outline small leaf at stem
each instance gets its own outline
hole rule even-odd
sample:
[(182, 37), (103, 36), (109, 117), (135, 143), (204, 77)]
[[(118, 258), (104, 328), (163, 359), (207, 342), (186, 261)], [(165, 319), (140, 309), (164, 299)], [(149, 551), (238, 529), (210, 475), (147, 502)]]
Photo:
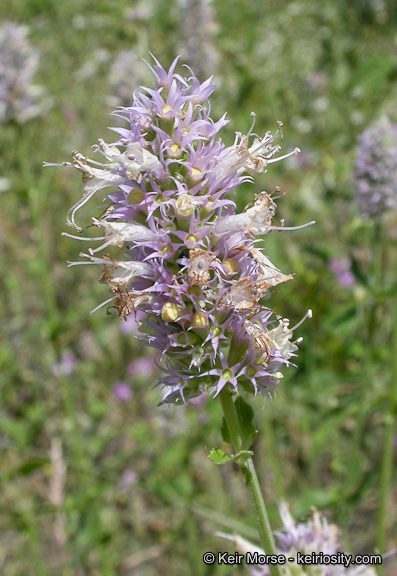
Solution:
[(229, 455), (219, 448), (215, 448), (210, 451), (209, 458), (214, 464), (221, 465), (228, 463), (235, 462), (240, 466), (244, 465), (245, 461), (251, 456), (253, 455), (253, 452), (248, 450), (243, 450), (237, 454), (233, 456)]
[(209, 456), (208, 456), (211, 461), (216, 464), (221, 465), (231, 461), (232, 459), (231, 457), (222, 450), (218, 448), (213, 448), (210, 452)]

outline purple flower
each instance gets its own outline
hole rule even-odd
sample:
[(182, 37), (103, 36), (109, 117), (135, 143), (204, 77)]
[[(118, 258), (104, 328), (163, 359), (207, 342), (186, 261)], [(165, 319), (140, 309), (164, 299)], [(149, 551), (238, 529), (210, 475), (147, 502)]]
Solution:
[(49, 100), (43, 97), (44, 93), (43, 89), (32, 84), (33, 77), (37, 69), (39, 61), (38, 55), (32, 48), (27, 39), (28, 27), (11, 22), (6, 22), (0, 26), (0, 123), (12, 120), (23, 123), (47, 110), (50, 104)]
[(386, 211), (397, 207), (397, 124), (392, 124), (386, 115), (379, 120), (361, 134), (357, 150), (354, 171), (354, 176), (356, 191), (356, 198), (361, 214), (366, 219), (377, 216)]
[(348, 260), (344, 258), (331, 258), (328, 263), (330, 269), (333, 271), (341, 285), (347, 287), (351, 287), (356, 284), (356, 280), (353, 274), (350, 269), (350, 265)]
[(164, 389), (163, 402), (185, 402), (206, 392), (216, 395), (224, 387), (270, 396), (282, 374), (278, 370), (296, 354), (298, 340), (292, 343), (293, 331), (286, 320), (275, 317), (270, 309), (261, 304), (261, 298), (277, 285), (292, 279), (292, 275), (284, 275), (255, 245), (254, 236), (288, 228), (273, 225), (276, 206), (270, 195), (262, 191), (240, 215), (230, 195), (239, 184), (252, 181), (255, 175), (265, 172), (268, 165), (297, 152), (274, 158), (280, 148), (281, 122), (275, 135), (268, 132), (262, 137), (252, 134), (253, 125), (247, 135), (237, 134), (233, 145), (226, 147), (216, 133), (226, 124), (225, 115), (215, 122), (210, 118), (208, 97), (215, 88), (210, 79), (200, 84), (195, 76), (183, 77), (175, 72), (177, 58), (166, 72), (155, 59), (151, 69), (155, 77), (154, 88), (139, 88), (134, 94), (131, 106), (120, 108), (116, 113), (128, 122), (126, 128), (113, 128), (119, 137), (109, 145), (102, 140), (93, 148), (105, 158), (105, 163), (94, 162), (74, 151), (70, 165), (81, 172), (85, 183), (83, 196), (70, 210), (67, 223), (81, 233), (82, 229), (77, 223), (77, 212), (97, 193), (108, 189), (107, 204), (98, 209), (100, 216), (91, 220), (91, 229), (100, 233), (97, 237), (66, 236), (100, 244), (80, 255), (86, 260), (69, 264), (102, 265), (100, 281), (108, 286), (112, 296), (102, 304), (116, 309), (123, 319), (141, 312), (140, 338), (148, 345), (160, 351), (160, 360), (164, 374), (157, 382)]
[(129, 385), (123, 382), (119, 381), (117, 381), (113, 386), (112, 391), (115, 397), (121, 402), (127, 402), (131, 399), (132, 395), (132, 393), (131, 389)]

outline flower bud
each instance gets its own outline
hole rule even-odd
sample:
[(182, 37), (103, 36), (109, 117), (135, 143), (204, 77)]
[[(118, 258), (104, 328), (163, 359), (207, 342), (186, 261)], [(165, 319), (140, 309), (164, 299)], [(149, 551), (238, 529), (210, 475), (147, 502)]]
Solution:
[(161, 317), (163, 321), (168, 322), (174, 322), (180, 316), (181, 310), (181, 306), (177, 304), (169, 302), (168, 302), (163, 305), (163, 306), (161, 310)]
[(186, 244), (189, 243), (193, 243), (195, 244), (199, 240), (197, 236), (193, 234), (190, 234), (186, 239)]
[(202, 172), (198, 168), (192, 167), (187, 173), (185, 180), (186, 184), (190, 188), (196, 185), (202, 177)]
[(172, 143), (174, 144), (170, 145), (168, 151), (169, 149), (170, 156), (175, 157), (180, 157), (182, 153), (181, 147), (176, 143)]
[(201, 170), (200, 170), (196, 168), (192, 167), (191, 171), (190, 171), (192, 176), (194, 177), (201, 176), (202, 173)]
[(226, 272), (229, 274), (231, 274), (237, 271), (238, 269), (238, 265), (233, 259), (227, 258), (223, 263), (224, 267), (226, 268)]
[(231, 370), (229, 369), (224, 369), (221, 374), (223, 379), (226, 380), (230, 380), (233, 376), (233, 374)]
[(193, 314), (193, 316), (192, 325), (195, 327), (203, 327), (207, 325), (207, 319), (205, 315), (201, 312), (197, 312)]
[(195, 203), (193, 201), (192, 197), (188, 194), (181, 194), (178, 198), (175, 203), (175, 209), (178, 215), (186, 217), (191, 216), (194, 210)]

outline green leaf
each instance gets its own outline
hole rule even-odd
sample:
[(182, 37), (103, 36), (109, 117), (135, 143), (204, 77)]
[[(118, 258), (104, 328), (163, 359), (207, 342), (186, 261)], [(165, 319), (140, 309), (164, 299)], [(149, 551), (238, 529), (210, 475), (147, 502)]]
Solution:
[(213, 448), (215, 449), (212, 449), (208, 457), (214, 463), (220, 465), (224, 464), (228, 462), (233, 461), (232, 460), (231, 456), (230, 456), (222, 450), (218, 448)]
[(253, 443), (258, 433), (258, 432), (255, 428), (253, 421), (254, 415), (254, 411), (250, 405), (240, 396), (236, 399), (235, 404), (237, 413), (240, 424), (242, 439), (243, 449), (248, 450)]

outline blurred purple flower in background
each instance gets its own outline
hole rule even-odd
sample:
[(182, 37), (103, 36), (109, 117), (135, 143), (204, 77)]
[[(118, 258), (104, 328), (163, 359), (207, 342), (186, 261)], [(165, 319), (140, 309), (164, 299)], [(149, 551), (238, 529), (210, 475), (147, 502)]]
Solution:
[(52, 372), (55, 377), (65, 376), (69, 376), (73, 373), (76, 363), (76, 359), (73, 353), (69, 352), (65, 352), (61, 354), (60, 359), (52, 364)]
[(306, 82), (308, 86), (311, 90), (320, 92), (325, 90), (329, 81), (328, 75), (324, 72), (319, 71), (315, 71), (306, 77)]
[(351, 271), (350, 266), (349, 260), (346, 258), (331, 258), (328, 263), (329, 267), (335, 274), (339, 283), (343, 286), (347, 287), (351, 287), (355, 285), (356, 281), (355, 277)]
[(383, 116), (380, 120), (369, 127), (361, 134), (356, 154), (354, 173), (356, 192), (356, 199), (362, 216), (366, 219), (380, 215), (385, 211), (397, 208), (397, 124), (391, 123), (387, 116)]
[(129, 375), (133, 377), (141, 377), (148, 378), (152, 377), (156, 370), (157, 369), (154, 358), (149, 356), (143, 356), (129, 363), (127, 369)]
[(151, 68), (156, 80), (153, 88), (141, 88), (134, 93), (132, 106), (118, 109), (117, 114), (128, 122), (128, 128), (112, 128), (120, 137), (109, 145), (102, 140), (93, 148), (105, 158), (104, 164), (90, 160), (73, 151), (73, 163), (63, 163), (83, 173), (84, 195), (69, 211), (68, 224), (81, 232), (76, 220), (78, 210), (98, 192), (111, 186), (106, 209), (100, 208), (100, 218), (92, 218), (91, 229), (101, 231), (99, 237), (65, 236), (100, 243), (96, 248), (80, 254), (86, 261), (70, 262), (72, 266), (84, 264), (102, 266), (100, 282), (108, 285), (112, 296), (93, 311), (104, 305), (114, 307), (123, 319), (139, 311), (145, 314), (139, 326), (140, 338), (161, 353), (162, 370), (165, 374), (157, 383), (165, 389), (162, 402), (184, 402), (207, 392), (217, 395), (223, 387), (270, 396), (282, 375), (279, 370), (296, 354), (300, 340), (292, 341), (294, 328), (290, 328), (288, 320), (277, 316), (260, 302), (261, 297), (278, 284), (291, 280), (293, 276), (283, 274), (255, 245), (254, 236), (288, 228), (271, 224), (277, 207), (267, 192), (258, 193), (242, 214), (236, 214), (236, 205), (228, 196), (240, 183), (253, 181), (253, 176), (265, 172), (268, 164), (295, 154), (298, 149), (278, 158), (273, 157), (280, 151), (281, 125), (273, 136), (269, 131), (262, 137), (255, 135), (251, 128), (246, 136), (238, 132), (233, 145), (226, 147), (216, 135), (226, 123), (225, 115), (215, 122), (210, 118), (208, 97), (215, 88), (210, 79), (201, 84), (195, 76), (183, 77), (174, 72), (177, 58), (167, 73), (156, 60)]
[(120, 490), (125, 493), (126, 493), (132, 488), (130, 487), (137, 483), (138, 477), (138, 476), (136, 472), (130, 469), (127, 469), (123, 471), (119, 485)]
[(132, 392), (130, 387), (127, 383), (119, 381), (117, 381), (113, 386), (112, 391), (115, 397), (121, 402), (128, 402), (132, 397)]
[(27, 39), (28, 27), (12, 22), (6, 22), (0, 26), (0, 123), (12, 120), (22, 123), (46, 111), (50, 105), (49, 99), (45, 99), (43, 88), (32, 84), (33, 77), (37, 70), (39, 62), (38, 53), (32, 49)]

